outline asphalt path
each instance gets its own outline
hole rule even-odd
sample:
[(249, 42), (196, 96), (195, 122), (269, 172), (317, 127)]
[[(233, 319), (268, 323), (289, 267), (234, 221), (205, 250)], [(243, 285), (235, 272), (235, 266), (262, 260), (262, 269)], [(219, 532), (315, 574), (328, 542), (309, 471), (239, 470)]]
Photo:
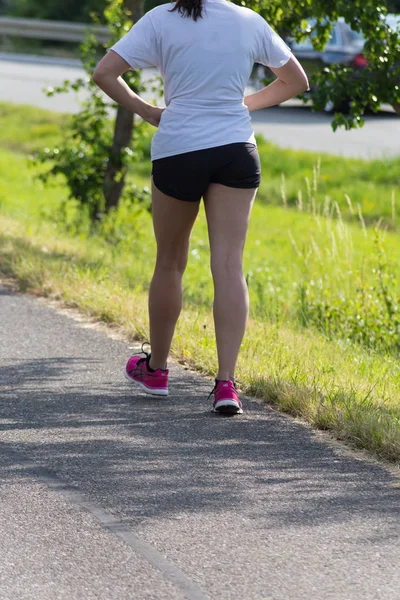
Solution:
[[(319, 113), (315, 114), (307, 107), (295, 100), (280, 107), (256, 112), (253, 116), (253, 124), (255, 131), (281, 147), (310, 150), (322, 153), (327, 152), (343, 156), (366, 158), (380, 158), (400, 155), (400, 119), (389, 107), (379, 114), (367, 116), (365, 127), (359, 130), (333, 132), (330, 125), (331, 119), (329, 115)], [(78, 62), (57, 60), (52, 61), (44, 58), (0, 54), (0, 100), (23, 104), (27, 103), (59, 112), (76, 112), (79, 108), (79, 96), (73, 93), (47, 98), (43, 93), (44, 88), (62, 84), (64, 80), (80, 77), (84, 74)], [(145, 70), (143, 75), (147, 79), (153, 78), (155, 71)]]
[(0, 566), (0, 598), (6, 600), (134, 600), (398, 600), (400, 587), (400, 492), (395, 475), (387, 469), (326, 441), (326, 437), (254, 400), (244, 399), (244, 416), (225, 419), (210, 412), (209, 394), (211, 383), (173, 363), (168, 399), (155, 399), (136, 392), (123, 377), (122, 369), (131, 350), (126, 342), (104, 329), (31, 297), (0, 287), (0, 519), (1, 541)]

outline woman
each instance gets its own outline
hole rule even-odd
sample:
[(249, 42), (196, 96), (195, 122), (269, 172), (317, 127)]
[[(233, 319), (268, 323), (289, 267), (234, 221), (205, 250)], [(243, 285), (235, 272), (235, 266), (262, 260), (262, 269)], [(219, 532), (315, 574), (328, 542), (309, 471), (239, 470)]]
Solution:
[[(157, 247), (157, 258), (149, 296), (150, 338), (151, 354), (130, 357), (125, 373), (129, 380), (140, 384), (144, 391), (157, 395), (168, 395), (167, 360), (175, 328), (182, 307), (182, 277), (187, 263), (190, 234), (203, 197), (207, 217), (214, 288), (214, 315), (219, 367), (215, 382), (213, 408), (216, 412), (234, 414), (243, 413), (234, 378), (236, 363), (248, 316), (248, 293), (242, 269), (242, 258), (250, 214), (260, 180), (260, 164), (249, 112), (281, 103), (308, 89), (308, 81), (303, 69), (282, 40), (257, 13), (224, 0), (180, 0), (156, 7), (136, 23), (128, 34), (114, 46), (98, 65), (93, 76), (95, 82), (115, 101), (140, 116), (158, 129), (152, 141), (152, 214)], [(128, 70), (157, 65), (164, 79), (166, 110), (152, 106), (132, 92), (120, 76)], [(244, 93), (254, 62), (269, 66), (277, 78), (271, 85), (244, 98)]]

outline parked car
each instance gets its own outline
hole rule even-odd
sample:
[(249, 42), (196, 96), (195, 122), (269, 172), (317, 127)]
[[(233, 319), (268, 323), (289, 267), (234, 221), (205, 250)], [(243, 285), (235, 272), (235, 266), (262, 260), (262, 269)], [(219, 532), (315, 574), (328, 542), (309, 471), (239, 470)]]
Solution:
[(352, 30), (350, 26), (341, 18), (334, 25), (332, 31), (331, 36), (324, 50), (321, 52), (314, 49), (312, 43), (312, 38), (309, 37), (299, 42), (288, 40), (288, 44), (305, 69), (308, 75), (312, 75), (315, 71), (319, 71), (325, 67), (334, 64), (341, 64), (358, 68), (366, 67), (367, 62), (362, 53), (365, 41), (361, 34)]
[[(341, 17), (333, 26), (331, 36), (325, 48), (322, 52), (315, 50), (312, 44), (312, 38), (308, 37), (300, 42), (296, 42), (290, 39), (286, 40), (293, 53), (301, 63), (305, 70), (312, 85), (312, 75), (330, 65), (339, 64), (349, 67), (351, 70), (348, 77), (353, 76), (359, 70), (363, 69), (367, 66), (368, 62), (366, 58), (363, 54), (365, 39), (361, 33), (354, 31)], [(386, 19), (391, 28), (396, 30), (400, 25), (400, 15), (389, 14)], [(344, 98), (339, 106), (335, 106), (331, 103), (327, 103), (326, 110), (331, 111), (335, 109), (346, 111), (349, 103), (348, 99)]]
[[(301, 63), (307, 74), (312, 86), (313, 75), (328, 66), (339, 64), (349, 67), (355, 70), (362, 69), (367, 66), (367, 61), (362, 52), (365, 43), (365, 39), (361, 33), (353, 31), (349, 25), (343, 19), (339, 19), (333, 26), (330, 38), (324, 50), (320, 51), (313, 48), (311, 36), (299, 42), (289, 39), (287, 42), (293, 53)], [(348, 109), (348, 103), (347, 99), (343, 99), (340, 106), (334, 106), (333, 103), (328, 103), (326, 107), (326, 111), (330, 111), (334, 109), (344, 110)]]

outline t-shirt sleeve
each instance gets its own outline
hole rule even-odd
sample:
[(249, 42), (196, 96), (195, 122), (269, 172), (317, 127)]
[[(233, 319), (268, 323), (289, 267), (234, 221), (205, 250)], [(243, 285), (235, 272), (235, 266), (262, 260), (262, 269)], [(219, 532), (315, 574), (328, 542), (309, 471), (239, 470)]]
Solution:
[(277, 33), (264, 21), (259, 33), (258, 42), (257, 55), (254, 61), (269, 67), (278, 68), (284, 66), (292, 56), (291, 50)]
[(111, 49), (123, 58), (133, 69), (137, 69), (159, 65), (159, 55), (155, 29), (151, 19), (150, 14), (146, 14), (140, 20), (136, 22), (128, 33), (111, 48)]

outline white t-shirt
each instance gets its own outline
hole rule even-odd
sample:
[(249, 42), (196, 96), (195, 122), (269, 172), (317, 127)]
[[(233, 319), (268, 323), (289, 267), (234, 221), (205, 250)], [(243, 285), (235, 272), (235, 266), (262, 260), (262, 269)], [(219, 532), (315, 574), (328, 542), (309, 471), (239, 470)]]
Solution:
[(112, 48), (134, 69), (154, 66), (158, 67), (164, 82), (166, 110), (162, 114), (161, 121), (152, 143), (152, 160), (187, 152), (240, 142), (255, 143), (249, 112), (244, 103), (244, 94), (254, 63), (278, 68), (284, 66), (291, 57), (291, 51), (260, 15), (249, 9), (240, 7), (225, 0), (204, 0), (203, 16), (196, 21), (171, 10), (176, 4), (167, 4), (156, 7), (140, 19), (132, 28), (129, 33)]

